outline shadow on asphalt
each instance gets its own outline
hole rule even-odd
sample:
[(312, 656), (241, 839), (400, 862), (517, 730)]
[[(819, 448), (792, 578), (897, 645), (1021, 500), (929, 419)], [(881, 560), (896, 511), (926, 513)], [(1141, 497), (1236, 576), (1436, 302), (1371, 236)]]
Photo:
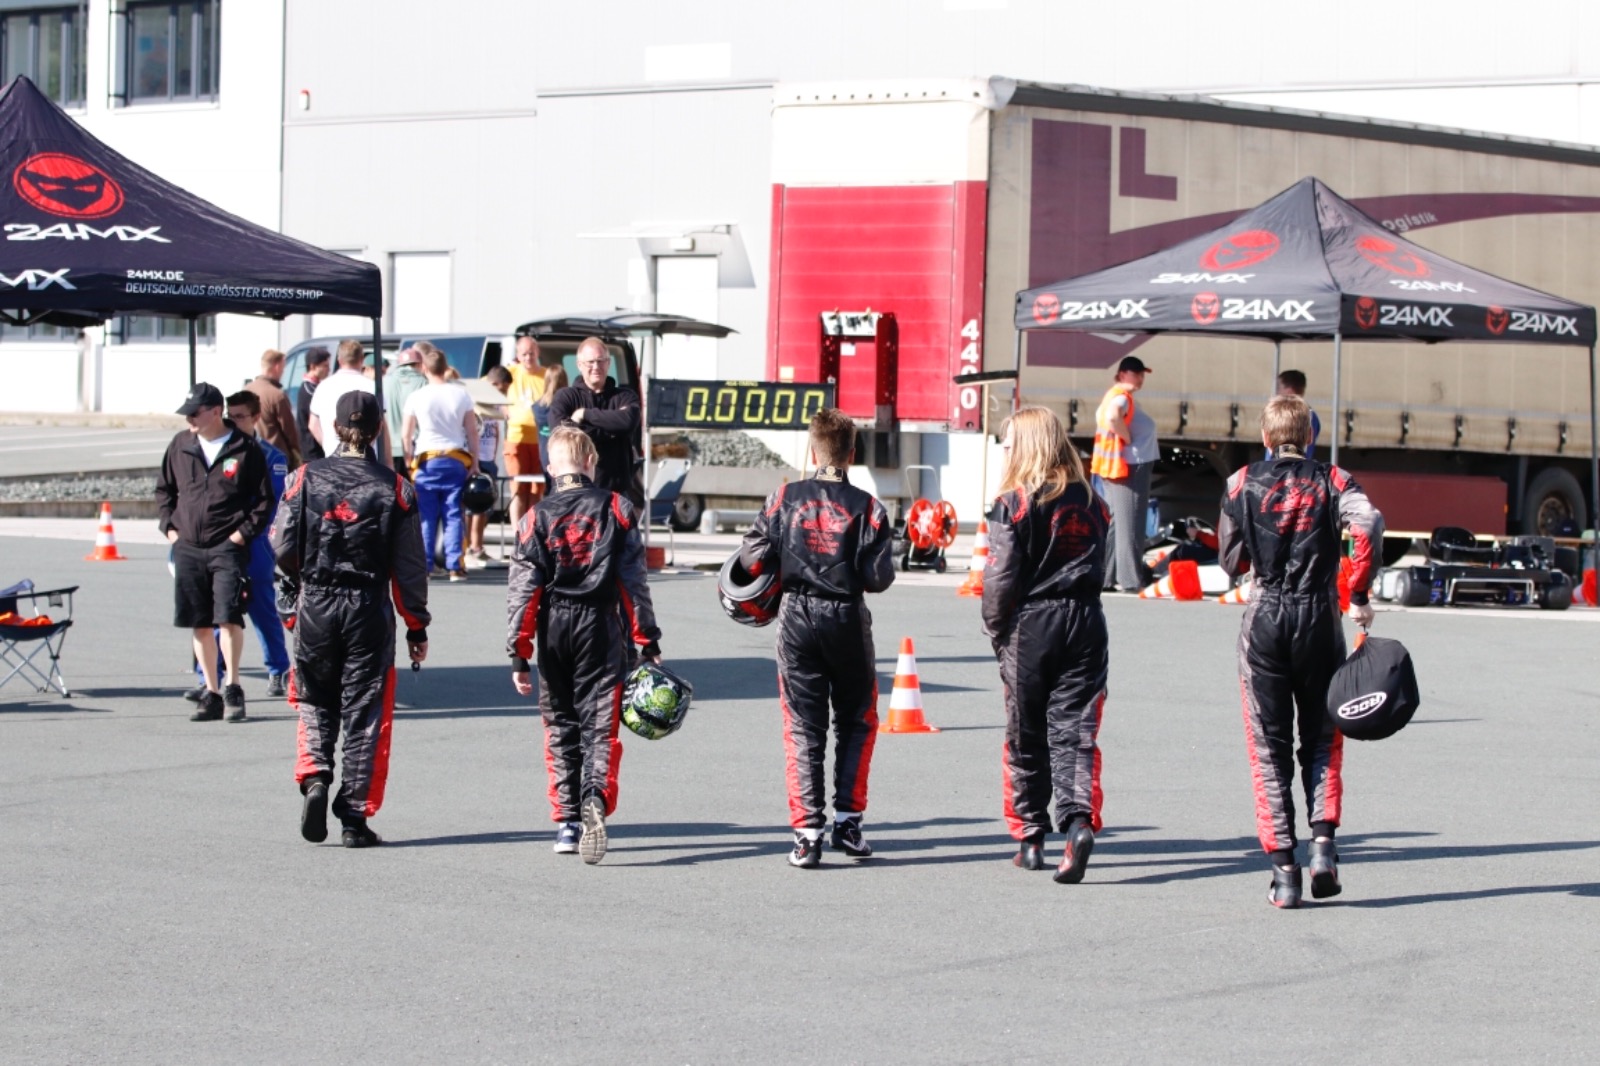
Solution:
[(1570, 884), (1504, 887), (1469, 891), (1428, 893), (1382, 899), (1332, 900), (1331, 905), (1362, 909), (1378, 909), (1425, 904), (1466, 901), (1532, 895), (1569, 894), (1582, 897), (1600, 898), (1600, 883), (1576, 883)]

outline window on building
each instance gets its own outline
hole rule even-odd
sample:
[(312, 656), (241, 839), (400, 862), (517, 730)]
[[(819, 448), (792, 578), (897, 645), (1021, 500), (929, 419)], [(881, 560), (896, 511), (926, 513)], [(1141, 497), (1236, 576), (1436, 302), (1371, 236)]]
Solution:
[(0, 83), (8, 84), (17, 75), (26, 75), (49, 98), (64, 106), (81, 107), (85, 102), (86, 20), (85, 4), (6, 12), (0, 15)]
[(79, 331), (75, 328), (44, 324), (37, 324), (22, 326), (0, 321), (0, 343), (49, 343), (54, 342), (71, 343), (76, 341)]
[[(108, 322), (108, 343), (116, 344), (187, 343), (188, 333), (187, 319), (176, 316), (139, 315), (135, 316), (121, 316)], [(196, 317), (197, 344), (210, 345), (215, 343), (215, 315)]]
[(218, 96), (220, 56), (219, 49), (220, 0), (182, 0), (178, 2), (129, 2), (126, 9), (126, 98), (133, 103), (212, 100)]

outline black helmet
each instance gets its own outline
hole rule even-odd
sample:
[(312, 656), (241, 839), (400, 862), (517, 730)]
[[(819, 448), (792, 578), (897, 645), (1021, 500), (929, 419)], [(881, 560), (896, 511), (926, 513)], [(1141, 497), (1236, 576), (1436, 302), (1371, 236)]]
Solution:
[(462, 498), (463, 505), (468, 512), (477, 515), (489, 512), (497, 501), (498, 494), (494, 480), (485, 474), (479, 473), (470, 477), (464, 486)]
[(724, 612), (736, 622), (753, 627), (763, 627), (775, 619), (782, 590), (778, 573), (770, 572), (753, 577), (740, 562), (737, 550), (724, 564), (719, 574), (717, 585), (718, 598)]

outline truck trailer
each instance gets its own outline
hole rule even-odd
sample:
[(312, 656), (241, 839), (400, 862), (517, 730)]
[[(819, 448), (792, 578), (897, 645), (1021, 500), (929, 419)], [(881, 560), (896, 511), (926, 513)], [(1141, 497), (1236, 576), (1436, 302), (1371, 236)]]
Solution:
[[(1052, 406), (1086, 447), (1098, 404), (1121, 357), (1135, 353), (1154, 370), (1138, 400), (1157, 421), (1163, 449), (1155, 486), (1165, 516), (1213, 517), (1226, 474), (1260, 455), (1258, 414), (1274, 387), (1275, 348), (1256, 339), (1142, 335), (1109, 307), (1071, 308), (1070, 313), (1106, 319), (1106, 329), (1091, 333), (1017, 332), (1012, 321), (1018, 292), (1133, 260), (1218, 227), (1307, 177), (1318, 178), (1394, 234), (1509, 280), (1593, 306), (1600, 290), (1600, 149), (1187, 97), (992, 79), (916, 83), (780, 84), (775, 93), (767, 379), (776, 383), (832, 382), (841, 405), (866, 430), (861, 457), (883, 495), (900, 496), (898, 467), (938, 465), (964, 518), (974, 517), (995, 485), (999, 456), (990, 436), (1016, 401)], [(1344, 345), (1341, 410), (1333, 411), (1333, 345), (1311, 341), (1283, 345), (1281, 366), (1305, 372), (1326, 443), (1337, 432), (1342, 465), (1357, 473), (1397, 531), (1456, 525), (1485, 534), (1575, 535), (1587, 521), (1592, 380), (1588, 348), (1510, 343)], [(1229, 263), (1194, 267), (1208, 290), (1223, 290), (1241, 273), (1245, 248)], [(1396, 296), (1449, 283), (1396, 271)]]

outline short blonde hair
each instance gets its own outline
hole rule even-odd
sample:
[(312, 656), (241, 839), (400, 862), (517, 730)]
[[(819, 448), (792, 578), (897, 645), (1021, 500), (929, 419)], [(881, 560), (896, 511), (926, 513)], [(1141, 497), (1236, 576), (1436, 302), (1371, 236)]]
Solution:
[(1028, 495), (1037, 495), (1041, 501), (1049, 501), (1061, 495), (1072, 482), (1088, 483), (1082, 462), (1059, 419), (1050, 409), (1039, 406), (1029, 406), (1020, 409), (1009, 417), (1002, 430), (1002, 437), (1008, 428), (1013, 438), (1001, 477), (1001, 493), (1018, 490)]
[(1266, 438), (1267, 445), (1275, 451), (1285, 446), (1303, 449), (1310, 443), (1312, 429), (1310, 408), (1300, 396), (1284, 394), (1273, 397), (1264, 407), (1261, 417), (1261, 427)]
[(856, 428), (853, 421), (838, 408), (822, 408), (811, 418), (809, 425), (809, 442), (819, 464), (825, 466), (842, 466), (850, 463), (856, 443)]
[(551, 466), (561, 463), (568, 464), (584, 470), (593, 462), (598, 462), (598, 454), (592, 439), (582, 430), (574, 426), (560, 426), (551, 432), (547, 446)]
[(268, 370), (284, 361), (286, 357), (284, 352), (270, 348), (265, 350), (261, 358), (261, 366), (263, 370)]

